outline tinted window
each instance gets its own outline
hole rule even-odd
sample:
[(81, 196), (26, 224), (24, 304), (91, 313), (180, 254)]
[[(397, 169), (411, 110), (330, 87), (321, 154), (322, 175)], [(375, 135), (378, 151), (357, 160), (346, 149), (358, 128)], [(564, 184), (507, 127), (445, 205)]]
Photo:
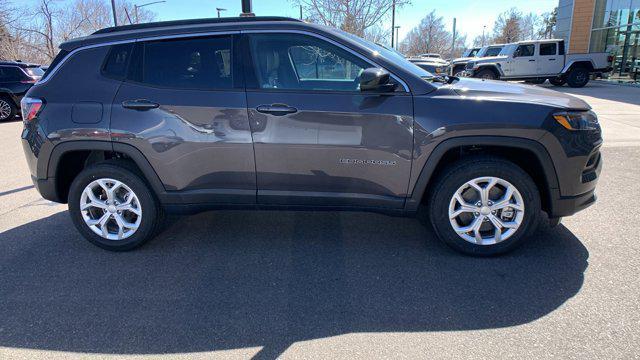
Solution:
[(488, 48), (484, 56), (488, 56), (486, 57), (492, 56), (496, 56), (501, 53), (502, 47), (491, 47), (489, 48)]
[(565, 55), (565, 43), (564, 41), (560, 41), (559, 46), (559, 50), (558, 54), (561, 55)]
[(253, 65), (256, 75), (257, 87), (264, 89), (326, 90), (341, 91), (356, 91), (360, 88), (357, 80), (363, 69), (372, 66), (353, 54), (323, 40), (310, 36), (295, 34), (257, 34), (249, 36), (253, 61)]
[(232, 38), (228, 36), (149, 42), (144, 44), (143, 48), (141, 72), (138, 76), (138, 80), (148, 84), (164, 87), (190, 89), (231, 89), (233, 84), (232, 73)]
[(535, 45), (533, 44), (527, 44), (525, 45), (519, 45), (515, 53), (518, 57), (525, 57), (532, 56), (534, 55)]
[(18, 67), (14, 66), (0, 66), (0, 81), (4, 82), (8, 82), (19, 81), (26, 77), (25, 75)]
[(117, 79), (122, 79), (126, 76), (127, 67), (129, 63), (131, 55), (132, 44), (122, 44), (118, 45), (112, 46), (107, 56), (105, 63), (103, 67), (103, 74), (106, 76)]
[(43, 75), (43, 78), (47, 76), (50, 72), (54, 70), (54, 69), (69, 53), (69, 51), (64, 50), (60, 50)]
[(555, 43), (544, 43), (540, 44), (540, 55), (544, 56), (555, 55), (556, 55), (557, 51), (556, 50), (557, 44)]

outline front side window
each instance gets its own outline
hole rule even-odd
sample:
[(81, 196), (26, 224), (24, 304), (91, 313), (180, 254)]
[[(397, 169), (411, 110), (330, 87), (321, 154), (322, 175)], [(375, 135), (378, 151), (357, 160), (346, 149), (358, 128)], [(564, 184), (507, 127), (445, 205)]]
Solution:
[(267, 89), (351, 91), (359, 91), (359, 76), (364, 69), (373, 66), (351, 53), (339, 47), (320, 39), (310, 36), (298, 34), (253, 34), (248, 36), (252, 56), (252, 66), (255, 73), (255, 84), (251, 86), (251, 81), (247, 86)]
[(218, 36), (220, 37), (197, 38), (147, 42), (142, 45), (141, 65), (134, 65), (142, 69), (133, 71), (135, 80), (149, 85), (179, 89), (199, 89), (204, 90), (229, 89), (233, 88), (232, 67), (232, 36)]
[(527, 44), (525, 45), (519, 45), (517, 49), (516, 50), (515, 55), (517, 55), (517, 57), (529, 57), (534, 55), (535, 45), (533, 44)]
[(556, 50), (557, 44), (555, 43), (541, 43), (539, 51), (541, 56), (545, 56), (556, 55), (557, 51)]

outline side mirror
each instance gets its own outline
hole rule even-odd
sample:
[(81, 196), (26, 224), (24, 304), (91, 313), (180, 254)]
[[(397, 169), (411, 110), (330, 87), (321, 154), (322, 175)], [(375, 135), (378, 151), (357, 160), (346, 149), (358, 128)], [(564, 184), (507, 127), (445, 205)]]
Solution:
[(370, 91), (391, 92), (395, 90), (398, 84), (389, 83), (390, 78), (390, 74), (386, 70), (379, 68), (366, 68), (360, 75), (359, 79), (360, 91)]
[(513, 58), (518, 58), (516, 57), (520, 56), (520, 51), (518, 50), (516, 50), (513, 55)]

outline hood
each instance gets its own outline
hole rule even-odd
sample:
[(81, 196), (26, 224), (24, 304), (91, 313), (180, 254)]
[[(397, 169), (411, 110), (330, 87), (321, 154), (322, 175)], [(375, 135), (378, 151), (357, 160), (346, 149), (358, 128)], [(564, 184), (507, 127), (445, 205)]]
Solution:
[(461, 58), (457, 58), (452, 60), (451, 63), (456, 63), (467, 62), (475, 59), (479, 59), (476, 57), (463, 57)]
[(538, 86), (487, 80), (462, 78), (460, 80), (450, 85), (453, 90), (461, 96), (473, 98), (480, 100), (491, 100), (532, 103), (546, 105), (558, 108), (577, 110), (588, 110), (592, 108), (584, 101), (576, 97), (553, 90), (543, 88)]
[(492, 63), (498, 61), (507, 60), (509, 56), (501, 55), (496, 55), (498, 56), (483, 57), (479, 58), (474, 58), (472, 61), (475, 63)]

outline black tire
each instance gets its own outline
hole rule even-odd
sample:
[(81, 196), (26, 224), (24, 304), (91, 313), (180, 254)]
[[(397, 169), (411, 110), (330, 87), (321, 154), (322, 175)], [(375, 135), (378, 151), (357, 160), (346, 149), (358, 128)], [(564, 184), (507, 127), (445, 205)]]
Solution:
[[(541, 210), (540, 196), (537, 187), (529, 175), (514, 163), (497, 157), (481, 156), (458, 161), (441, 172), (436, 180), (428, 199), (429, 215), (431, 223), (439, 238), (450, 247), (465, 254), (476, 256), (494, 256), (508, 252), (519, 246), (536, 228), (540, 218)], [(507, 181), (514, 186), (522, 196), (525, 211), (519, 228), (507, 239), (491, 245), (474, 244), (460, 237), (454, 230), (449, 218), (449, 204), (457, 190), (467, 182), (476, 178), (487, 176), (497, 177)]]
[(567, 83), (570, 87), (575, 88), (580, 88), (585, 86), (589, 81), (589, 72), (586, 68), (582, 67), (578, 67), (571, 70), (567, 77)]
[(564, 78), (560, 77), (555, 77), (557, 78), (553, 78), (549, 79), (549, 81), (552, 85), (557, 86), (563, 86), (566, 82), (566, 80)]
[(14, 119), (18, 111), (17, 107), (11, 99), (6, 96), (0, 96), (0, 120), (1, 122), (10, 120)]
[(496, 80), (499, 78), (498, 77), (495, 72), (489, 69), (484, 69), (480, 71), (473, 77), (480, 78), (486, 80)]
[[(105, 161), (86, 168), (77, 175), (70, 187), (68, 201), (70, 215), (75, 226), (82, 235), (90, 242), (104, 249), (112, 251), (125, 251), (133, 249), (143, 244), (155, 236), (160, 227), (164, 215), (162, 209), (151, 188), (137, 171), (125, 161)], [(100, 178), (108, 178), (120, 181), (130, 188), (138, 198), (142, 210), (141, 221), (136, 231), (127, 238), (122, 240), (109, 240), (93, 232), (84, 221), (80, 207), (81, 195), (87, 185)]]

